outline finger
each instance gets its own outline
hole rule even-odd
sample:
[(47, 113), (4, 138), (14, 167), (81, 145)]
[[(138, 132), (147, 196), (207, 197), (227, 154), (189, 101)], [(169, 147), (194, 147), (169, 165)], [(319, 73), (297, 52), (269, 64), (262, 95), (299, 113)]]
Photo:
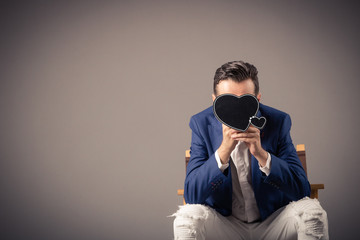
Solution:
[(234, 132), (239, 132), (239, 131), (229, 127), (223, 124), (222, 123), (222, 127), (224, 131), (229, 131), (233, 133)]
[(250, 125), (246, 132), (259, 132), (261, 131), (257, 128), (251, 125)]
[(235, 129), (229, 127), (225, 130), (231, 134), (241, 133), (241, 132)]
[(243, 132), (233, 129), (231, 129), (230, 132), (232, 134), (238, 134)]
[(238, 138), (257, 138), (258, 134), (257, 133), (253, 133), (245, 132), (243, 133), (231, 134), (231, 136), (233, 139)]
[(232, 140), (237, 141), (239, 141), (244, 142), (250, 144), (254, 143), (257, 141), (253, 139), (255, 138), (236, 138)]

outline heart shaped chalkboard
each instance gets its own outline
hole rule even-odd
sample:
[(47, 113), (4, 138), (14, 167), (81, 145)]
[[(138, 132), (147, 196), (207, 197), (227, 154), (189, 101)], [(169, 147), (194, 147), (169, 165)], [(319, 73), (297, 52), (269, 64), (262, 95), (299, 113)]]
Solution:
[(265, 125), (266, 121), (265, 117), (261, 117), (259, 118), (255, 116), (250, 118), (251, 124), (255, 126), (256, 127), (261, 128)]
[(242, 131), (246, 131), (250, 124), (260, 129), (264, 127), (266, 121), (265, 117), (256, 117), (259, 107), (259, 103), (257, 99), (254, 95), (248, 94), (238, 96), (231, 94), (224, 94), (217, 97), (214, 101), (213, 106), (213, 110), (216, 117), (220, 122), (234, 129)]

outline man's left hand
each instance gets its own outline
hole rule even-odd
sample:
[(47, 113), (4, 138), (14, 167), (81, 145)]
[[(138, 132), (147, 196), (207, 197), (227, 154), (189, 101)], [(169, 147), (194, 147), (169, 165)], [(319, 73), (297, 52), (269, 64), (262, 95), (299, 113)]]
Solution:
[(234, 140), (241, 141), (245, 142), (250, 152), (258, 161), (261, 166), (265, 166), (266, 164), (267, 159), (268, 155), (266, 151), (262, 148), (261, 144), (260, 135), (260, 130), (255, 127), (251, 125), (250, 125), (248, 129), (244, 132), (233, 133), (230, 137)]

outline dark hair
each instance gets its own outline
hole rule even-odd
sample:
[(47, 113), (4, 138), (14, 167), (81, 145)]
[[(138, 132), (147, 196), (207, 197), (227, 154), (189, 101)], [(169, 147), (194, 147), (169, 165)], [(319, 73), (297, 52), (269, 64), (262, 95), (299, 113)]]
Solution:
[(228, 79), (236, 82), (240, 82), (249, 79), (251, 79), (255, 86), (255, 95), (258, 95), (259, 91), (259, 85), (258, 78), (257, 76), (258, 72), (255, 66), (249, 63), (241, 61), (233, 61), (224, 64), (219, 68), (216, 71), (214, 78), (214, 80), (213, 91), (216, 96), (216, 87), (220, 82), (220, 81)]

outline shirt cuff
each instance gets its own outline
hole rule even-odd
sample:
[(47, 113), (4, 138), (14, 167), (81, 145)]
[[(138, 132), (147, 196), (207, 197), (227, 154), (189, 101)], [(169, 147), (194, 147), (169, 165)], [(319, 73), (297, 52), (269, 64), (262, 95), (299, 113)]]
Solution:
[(267, 162), (266, 160), (266, 165), (263, 167), (262, 168), (259, 163), (259, 166), (260, 170), (266, 174), (267, 177), (270, 173), (271, 167), (270, 168), (271, 164), (271, 157), (270, 153), (268, 153)]
[(221, 171), (222, 172), (229, 167), (229, 163), (223, 164), (221, 162), (220, 158), (218, 154), (218, 151), (216, 151), (215, 154), (215, 158), (217, 162), (218, 166)]

